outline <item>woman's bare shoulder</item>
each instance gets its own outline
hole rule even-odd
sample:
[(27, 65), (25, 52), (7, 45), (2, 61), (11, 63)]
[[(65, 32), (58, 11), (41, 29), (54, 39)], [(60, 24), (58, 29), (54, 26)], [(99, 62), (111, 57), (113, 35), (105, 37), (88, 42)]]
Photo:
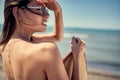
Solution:
[[(59, 51), (57, 45), (54, 43), (53, 42), (43, 42), (44, 43), (32, 44), (29, 46), (29, 48), (28, 48), (30, 50), (30, 52), (32, 52), (32, 54), (33, 56), (37, 56), (37, 57), (39, 56), (40, 57), (42, 56), (42, 57), (48, 58), (48, 56), (50, 56), (50, 55), (52, 56), (54, 54), (55, 57), (55, 52), (56, 54), (59, 53)], [(40, 55), (42, 55), (40, 56)], [(56, 52), (57, 52), (57, 53)]]
[[(26, 51), (27, 50), (27, 53), (24, 54), (26, 54), (24, 59), (25, 61), (30, 59), (32, 64), (30, 65), (33, 65), (33, 63), (35, 67), (36, 66), (42, 66), (40, 65), (41, 63), (43, 67), (44, 66), (45, 69), (45, 66), (49, 66), (46, 64), (48, 64), (52, 62), (54, 63), (54, 61), (57, 61), (57, 59), (61, 59), (62, 60), (61, 56), (60, 55), (59, 51), (56, 44), (51, 42), (42, 42), (44, 43), (33, 44), (29, 44), (27, 48), (27, 49), (23, 50)], [(55, 62), (55, 64), (56, 63), (58, 62)], [(34, 63), (36, 63), (38, 64), (36, 64)]]
[(29, 50), (33, 52), (40, 53), (41, 51), (44, 52), (48, 52), (53, 50), (58, 47), (57, 46), (55, 43), (51, 42), (43, 42), (41, 43), (37, 43), (37, 44), (35, 43), (31, 43), (27, 45), (27, 47), (28, 45), (27, 50)]
[(22, 50), (20, 51), (28, 52), (32, 51), (33, 52), (39, 51), (40, 49), (40, 51), (44, 49), (44, 50), (54, 48), (52, 47), (56, 47), (56, 44), (53, 42), (47, 42), (35, 43), (24, 41), (18, 41), (20, 42), (16, 42), (14, 46), (14, 50), (17, 49), (21, 50), (20, 49)]
[(18, 52), (19, 49), (19, 53), (23, 53), (24, 55), (31, 56), (33, 58), (37, 59), (41, 59), (41, 57), (43, 57), (48, 58), (45, 56), (52, 55), (51, 53), (54, 53), (59, 52), (58, 48), (56, 44), (52, 42), (46, 42), (38, 43), (34, 43), (23, 42), (16, 44), (16, 45), (14, 49), (16, 53), (17, 52)]
[[(49, 61), (51, 57), (56, 56), (58, 54), (60, 57), (59, 51), (56, 44), (52, 42), (48, 42), (36, 43), (22, 42), (23, 41), (19, 42), (14, 45), (14, 49), (11, 51), (16, 55), (20, 61), (24, 61), (24, 62), (30, 59), (31, 61), (31, 63), (37, 63), (35, 62), (40, 63), (44, 63)], [(40, 64), (36, 64), (36, 66), (38, 65)], [(18, 54), (20, 56), (17, 56)]]

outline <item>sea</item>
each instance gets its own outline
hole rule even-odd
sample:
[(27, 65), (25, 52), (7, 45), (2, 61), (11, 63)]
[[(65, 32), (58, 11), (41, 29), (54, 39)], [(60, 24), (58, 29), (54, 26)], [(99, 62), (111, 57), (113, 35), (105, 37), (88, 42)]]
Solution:
[[(91, 29), (81, 28), (77, 28), (74, 26), (72, 27), (65, 27), (64, 30), (64, 36), (63, 40), (57, 43), (58, 47), (62, 57), (63, 59), (71, 50), (71, 38), (74, 36), (79, 37), (85, 41), (86, 43), (86, 54), (87, 64), (88, 70), (93, 70), (97, 71), (95, 70), (102, 72), (109, 72), (113, 73), (118, 74), (120, 75), (120, 30), (109, 30), (105, 29), (107, 30), (101, 29)], [(47, 30), (48, 33), (52, 31), (53, 28), (52, 27), (48, 27)], [(0, 32), (1, 34), (2, 26), (2, 25), (0, 25)]]

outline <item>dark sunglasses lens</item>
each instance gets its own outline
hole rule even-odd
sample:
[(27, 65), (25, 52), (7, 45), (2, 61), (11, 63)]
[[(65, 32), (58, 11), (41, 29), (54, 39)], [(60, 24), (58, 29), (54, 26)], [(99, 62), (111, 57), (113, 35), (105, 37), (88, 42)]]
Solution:
[(46, 14), (47, 11), (45, 7), (43, 7), (41, 8), (43, 16), (45, 14)]

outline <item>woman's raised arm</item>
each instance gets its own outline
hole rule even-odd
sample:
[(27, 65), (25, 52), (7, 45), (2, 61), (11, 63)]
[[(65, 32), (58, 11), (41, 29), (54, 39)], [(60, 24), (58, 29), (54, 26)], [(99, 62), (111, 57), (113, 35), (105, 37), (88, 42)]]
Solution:
[(42, 0), (37, 0), (38, 2), (43, 3), (46, 7), (54, 12), (55, 22), (54, 29), (52, 33), (46, 34), (33, 34), (33, 36), (32, 37), (34, 42), (48, 41), (52, 42), (56, 42), (62, 40), (63, 36), (63, 31), (64, 33), (63, 26), (63, 21), (62, 10), (60, 6), (57, 2), (58, 1), (52, 0), (46, 0), (40, 1)]

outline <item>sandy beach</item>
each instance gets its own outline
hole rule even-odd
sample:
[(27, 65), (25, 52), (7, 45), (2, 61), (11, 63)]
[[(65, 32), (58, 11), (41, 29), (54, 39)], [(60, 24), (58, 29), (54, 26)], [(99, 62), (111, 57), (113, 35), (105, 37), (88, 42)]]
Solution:
[(101, 72), (97, 71), (88, 71), (88, 80), (120, 80), (120, 74), (113, 74), (108, 72), (108, 73)]
[[(88, 70), (88, 80), (120, 80), (120, 75), (118, 74), (104, 73), (97, 71), (95, 71), (89, 70), (89, 67)], [(0, 62), (0, 80), (7, 80), (3, 69), (1, 59)]]
[(104, 75), (92, 74), (88, 74), (88, 80), (120, 80), (120, 77), (118, 77), (106, 76), (105, 75), (103, 76)]

